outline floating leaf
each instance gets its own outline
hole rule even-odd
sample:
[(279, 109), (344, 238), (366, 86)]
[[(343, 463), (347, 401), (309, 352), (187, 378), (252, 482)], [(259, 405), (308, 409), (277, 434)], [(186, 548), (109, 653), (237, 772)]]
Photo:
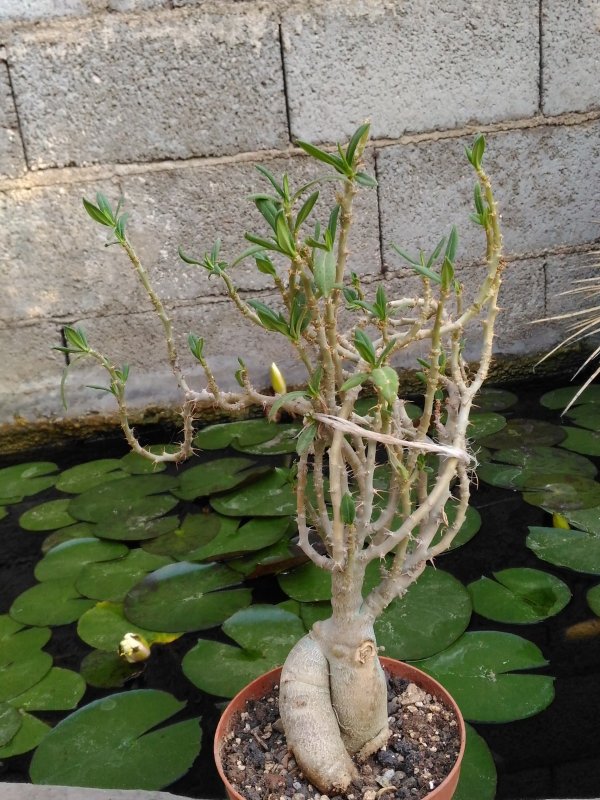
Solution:
[(600, 506), (596, 506), (585, 509), (575, 510), (566, 510), (563, 515), (570, 524), (579, 530), (600, 535)]
[(172, 562), (168, 556), (155, 555), (140, 549), (135, 549), (130, 551), (121, 559), (114, 561), (106, 561), (90, 563), (83, 567), (75, 581), (75, 587), (81, 594), (92, 599), (117, 602), (122, 601), (129, 590), (147, 574)]
[[(271, 518), (254, 518), (240, 527), (232, 528), (231, 524), (221, 524), (217, 535), (209, 542), (188, 555), (188, 560), (199, 561), (204, 561), (236, 556), (262, 549), (275, 543), (285, 535), (291, 525), (288, 517), (275, 517)], [(231, 519), (224, 518), (226, 522), (231, 523)]]
[[(163, 517), (147, 516), (147, 498), (140, 498), (139, 503), (141, 513), (132, 513), (117, 521), (111, 522), (100, 522), (94, 526), (94, 534), (100, 539), (123, 541), (143, 541), (161, 536), (177, 529), (179, 525), (179, 517), (175, 515)], [(172, 498), (166, 497), (164, 498), (149, 498), (153, 507), (150, 511), (152, 515), (156, 510), (155, 500), (167, 500), (163, 507), (175, 505)]]
[(466, 747), (460, 771), (460, 777), (456, 791), (453, 796), (453, 800), (494, 800), (496, 793), (497, 775), (493, 757), (485, 741), (470, 725), (466, 723)]
[(97, 485), (126, 477), (127, 473), (121, 469), (122, 464), (119, 459), (99, 459), (74, 466), (62, 472), (56, 483), (56, 488), (66, 493), (77, 494), (84, 492)]
[(207, 497), (215, 493), (229, 490), (257, 474), (264, 471), (264, 467), (257, 467), (253, 460), (241, 458), (226, 458), (218, 459), (189, 468), (181, 474), (179, 487), (172, 493), (181, 499), (190, 501), (200, 497)]
[(31, 628), (25, 629), (23, 624), (13, 619), (8, 615), (1, 615), (0, 620), (0, 667), (11, 662), (32, 655), (43, 647), (49, 640), (51, 636), (50, 628)]
[(515, 448), (498, 450), (493, 457), (494, 461), (519, 466), (533, 475), (534, 471), (542, 473), (577, 473), (584, 476), (593, 477), (597, 474), (597, 468), (588, 458), (556, 447), (536, 446), (525, 443)]
[(495, 449), (519, 447), (524, 442), (546, 446), (551, 446), (561, 442), (566, 436), (563, 428), (545, 421), (528, 419), (514, 419), (509, 421), (501, 431), (480, 439), (479, 444)]
[(15, 736), (22, 724), (23, 719), (21, 714), (14, 708), (7, 703), (1, 702), (0, 705), (0, 748), (7, 744)]
[[(162, 472), (166, 469), (166, 462), (155, 462), (135, 452), (129, 452), (120, 459), (120, 466), (125, 472), (133, 475), (154, 474)], [(163, 445), (160, 449), (169, 449), (169, 445)], [(152, 448), (156, 451), (156, 445)]]
[(266, 441), (253, 444), (244, 444), (237, 440), (232, 441), (232, 445), (235, 449), (245, 453), (257, 455), (273, 455), (295, 453), (296, 451), (298, 436), (302, 429), (302, 424), (279, 424), (276, 430), (272, 432), (272, 437)]
[(182, 633), (167, 633), (146, 629), (135, 625), (125, 617), (122, 604), (105, 601), (98, 603), (82, 615), (78, 622), (77, 631), (79, 637), (87, 644), (99, 650), (116, 653), (119, 644), (127, 632), (141, 635), (150, 645), (157, 644), (168, 644), (180, 637)]
[[(563, 410), (573, 399), (581, 387), (577, 386), (567, 386), (547, 392), (540, 399), (541, 405), (552, 410)], [(574, 405), (579, 405), (585, 403), (600, 403), (600, 385), (596, 385), (592, 384), (586, 388), (584, 392), (575, 399)]]
[(467, 590), (457, 579), (443, 571), (428, 566), (418, 580), (410, 586), (404, 597), (393, 600), (375, 622), (375, 629), (378, 645), (385, 647), (385, 655), (402, 660), (414, 660), (428, 657), (443, 650), (464, 633), (471, 616), (471, 602)]
[(277, 579), (281, 589), (290, 597), (302, 603), (329, 600), (331, 596), (331, 573), (321, 569), (311, 562), (307, 563), (289, 572), (279, 575)]
[(550, 511), (563, 513), (569, 510), (576, 510), (600, 505), (600, 483), (577, 474), (541, 474), (531, 478), (527, 481), (526, 490), (523, 495), (523, 499), (532, 505), (540, 506)]
[(30, 774), (32, 783), (107, 788), (158, 790), (168, 785), (187, 772), (200, 750), (201, 734), (198, 717), (166, 726), (157, 727), (181, 710), (186, 705), (165, 692), (148, 689), (115, 694), (88, 704), (60, 722), (40, 743), (31, 761)]
[(586, 597), (588, 604), (591, 609), (596, 615), (600, 617), (600, 585), (598, 585), (588, 590)]
[(93, 601), (83, 597), (77, 592), (71, 579), (54, 579), (35, 585), (18, 596), (10, 608), (10, 613), (13, 618), (24, 624), (38, 626), (47, 626), (64, 625), (74, 622), (89, 608), (93, 605)]
[(198, 432), (194, 439), (194, 444), (202, 450), (218, 450), (230, 446), (246, 447), (269, 441), (273, 438), (280, 427), (285, 427), (262, 418), (260, 419), (251, 419), (225, 423), (220, 423), (208, 426)]
[(467, 434), (468, 438), (478, 441), (478, 440), (496, 433), (504, 428), (507, 423), (505, 418), (499, 414), (490, 412), (484, 413), (472, 413), (469, 418), (469, 424), (467, 430)]
[(106, 542), (93, 538), (83, 538), (64, 542), (51, 549), (37, 564), (34, 571), (35, 576), (40, 582), (57, 579), (67, 579), (74, 580), (87, 564), (99, 561), (111, 561), (125, 556), (129, 551), (126, 545), (113, 542)]
[(157, 497), (152, 496), (177, 488), (178, 480), (168, 475), (141, 475), (132, 476), (93, 487), (70, 501), (69, 513), (79, 520), (93, 522), (111, 522), (127, 516), (142, 514), (149, 518), (167, 513), (177, 503), (174, 498), (164, 495)]
[(239, 524), (239, 520), (226, 518), (214, 513), (187, 514), (180, 527), (149, 542), (145, 542), (142, 546), (147, 552), (159, 555), (167, 555), (177, 560), (183, 561), (190, 560), (193, 553), (204, 546), (215, 538), (222, 528), (234, 532)]
[(16, 734), (5, 746), (0, 748), (0, 759), (7, 759), (30, 751), (37, 747), (47, 733), (51, 730), (50, 726), (33, 716), (26, 713), (21, 713), (22, 723)]
[(560, 442), (560, 446), (568, 450), (585, 455), (596, 456), (600, 456), (600, 431), (594, 431), (564, 426), (562, 429), (565, 434), (564, 440)]
[(493, 387), (484, 386), (476, 396), (473, 403), (473, 407), (479, 412), (498, 412), (503, 411), (511, 407), (517, 403), (518, 399), (517, 395), (509, 391)]
[[(445, 552), (449, 552), (458, 548), (470, 541), (481, 528), (481, 517), (478, 511), (472, 506), (468, 506), (464, 522), (452, 542), (449, 548)], [(456, 517), (457, 509), (457, 504), (450, 500), (445, 507), (445, 511), (449, 524), (452, 525)], [(445, 529), (438, 531), (431, 543), (434, 547), (441, 539)]]
[(274, 545), (241, 558), (228, 562), (228, 566), (248, 578), (254, 578), (266, 575), (275, 574), (294, 568), (307, 561), (306, 556), (297, 545), (284, 536)]
[(246, 588), (224, 590), (240, 582), (239, 575), (224, 565), (216, 564), (194, 564), (186, 562), (180, 562), (162, 568), (148, 575), (129, 592), (125, 599), (124, 609), (127, 619), (145, 628), (170, 632), (201, 630), (220, 624), (236, 611), (249, 605), (251, 601), (251, 591)]
[(210, 502), (215, 511), (226, 516), (261, 516), (268, 517), (293, 515), (296, 511), (296, 497), (294, 488), (289, 481), (290, 474), (288, 470), (277, 468), (250, 485), (242, 487), (232, 492), (216, 497), (211, 498)]
[(237, 647), (215, 641), (201, 640), (185, 655), (182, 664), (183, 672), (190, 681), (203, 691), (223, 697), (232, 697), (248, 683), (270, 669), (283, 663), (292, 647), (305, 633), (303, 623), (296, 615), (275, 606), (263, 605), (254, 605), (231, 616), (223, 625), (223, 632), (241, 646)]
[(539, 570), (524, 568), (512, 568), (493, 573), (494, 580), (484, 577), (468, 585), (475, 612), (489, 619), (508, 624), (522, 624), (538, 622), (559, 613), (568, 603), (572, 594), (564, 582), (552, 575)]
[(578, 426), (594, 431), (600, 431), (600, 403), (586, 403), (570, 409), (566, 415)]
[(471, 721), (501, 723), (527, 718), (540, 712), (552, 702), (554, 695), (553, 678), (548, 676), (524, 674), (520, 671), (546, 666), (547, 662), (538, 647), (529, 641), (512, 634), (493, 631), (479, 631), (466, 633), (446, 650), (418, 663), (419, 667), (441, 682), (457, 702), (464, 716)]
[(99, 650), (94, 650), (85, 656), (80, 665), (80, 671), (81, 675), (88, 685), (98, 688), (120, 688), (143, 671), (144, 665), (139, 663), (135, 664), (128, 663), (115, 652), (110, 652)]
[(8, 701), (32, 687), (44, 677), (52, 667), (52, 657), (46, 652), (39, 650), (30, 654), (16, 658), (7, 657), (3, 656), (3, 664), (0, 670), (0, 702)]
[(41, 680), (24, 692), (7, 701), (15, 708), (23, 709), (29, 711), (47, 711), (68, 710), (76, 708), (86, 689), (85, 682), (78, 672), (57, 667), (52, 667)]
[(85, 538), (94, 538), (96, 526), (90, 523), (77, 523), (67, 527), (58, 529), (46, 537), (43, 541), (41, 547), (41, 552), (45, 554), (54, 547), (65, 542)]
[(526, 541), (527, 547), (533, 551), (538, 558), (558, 566), (566, 567), (575, 571), (592, 574), (600, 575), (600, 532), (591, 533), (575, 530), (566, 530), (561, 528), (530, 526)]
[(24, 530), (33, 531), (44, 531), (53, 530), (69, 526), (77, 522), (68, 512), (69, 499), (60, 499), (58, 500), (52, 500), (32, 508), (23, 513), (19, 519), (19, 524)]
[(55, 473), (58, 469), (57, 465), (51, 462), (28, 462), (23, 464), (16, 465), (0, 469), (0, 497), (7, 502), (19, 502), (21, 498), (32, 496), (54, 485), (57, 479), (57, 475), (51, 475), (47, 473)]

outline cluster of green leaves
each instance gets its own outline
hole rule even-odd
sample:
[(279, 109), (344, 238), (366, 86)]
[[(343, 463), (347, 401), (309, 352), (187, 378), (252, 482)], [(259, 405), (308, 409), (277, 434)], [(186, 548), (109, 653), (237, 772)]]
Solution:
[(107, 242), (106, 246), (117, 243), (123, 244), (126, 240), (125, 228), (128, 216), (127, 213), (120, 213), (124, 200), (120, 198), (114, 212), (107, 198), (100, 192), (96, 192), (96, 205), (84, 198), (83, 203), (85, 209), (91, 218), (96, 222), (111, 229), (115, 236), (115, 242)]
[[(416, 258), (406, 253), (393, 243), (392, 248), (402, 257), (417, 274), (441, 286), (442, 290), (447, 291), (453, 288), (458, 291), (459, 286), (454, 279), (456, 254), (458, 243), (458, 233), (454, 225), (448, 238), (443, 237), (428, 257), (422, 250)], [(445, 244), (445, 248), (440, 271), (435, 271), (434, 267), (438, 261)]]

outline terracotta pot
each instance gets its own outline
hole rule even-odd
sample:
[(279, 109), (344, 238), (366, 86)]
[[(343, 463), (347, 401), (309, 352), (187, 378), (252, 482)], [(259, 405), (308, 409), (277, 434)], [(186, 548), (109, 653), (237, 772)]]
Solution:
[[(454, 711), (458, 722), (460, 739), (460, 747), (458, 757), (451, 771), (442, 782), (423, 799), (425, 800), (451, 800), (457, 786), (466, 742), (466, 733), (465, 724), (459, 709), (452, 697), (438, 682), (422, 671), (406, 663), (381, 656), (380, 661), (387, 672), (412, 682), (427, 692), (436, 696)], [(214, 755), (216, 766), (230, 800), (245, 800), (244, 796), (235, 790), (225, 775), (221, 758), (221, 752), (225, 738), (232, 728), (236, 716), (246, 709), (246, 701), (259, 699), (264, 696), (279, 682), (281, 666), (261, 676), (250, 683), (232, 699), (222, 715), (216, 730), (214, 744)]]

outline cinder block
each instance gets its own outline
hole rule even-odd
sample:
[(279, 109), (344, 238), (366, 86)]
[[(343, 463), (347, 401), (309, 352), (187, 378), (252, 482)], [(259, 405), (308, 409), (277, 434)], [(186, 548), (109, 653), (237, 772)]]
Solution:
[(487, 2), (460, 0), (444, 7), (436, 0), (407, 0), (401, 3), (378, 0), (332, 0), (328, 3), (310, 4), (308, 8), (293, 8), (283, 14), (286, 80), (293, 134), (299, 138), (334, 142), (343, 135), (348, 136), (365, 117), (371, 116), (375, 138), (396, 138), (408, 131), (448, 129), (477, 121), (483, 123), (532, 115), (538, 108), (538, 2), (533, 0), (498, 0), (491, 9)]
[[(519, 254), (537, 254), (560, 245), (576, 245), (596, 240), (599, 234), (598, 214), (587, 188), (596, 186), (600, 180), (600, 121), (575, 126), (539, 127), (488, 135), (484, 165), (492, 181), (502, 217), (505, 251), (509, 257)], [(391, 242), (415, 254), (419, 248), (432, 250), (441, 236), (448, 233), (452, 224), (457, 224), (460, 240), (458, 259), (465, 262), (480, 261), (486, 248), (482, 229), (470, 221), (475, 175), (464, 154), (464, 146), (471, 144), (472, 138), (448, 139), (382, 148), (377, 155), (385, 266), (392, 270), (407, 266), (391, 249)]]
[(58, 17), (81, 16), (96, 12), (107, 11), (135, 11), (155, 8), (166, 7), (166, 0), (3, 0), (0, 6), (0, 22), (25, 21), (35, 21), (49, 19)]
[(542, 4), (542, 101), (544, 113), (550, 115), (573, 111), (581, 112), (600, 107), (600, 11), (597, 0), (545, 0)]
[(268, 10), (223, 2), (215, 12), (191, 9), (170, 10), (149, 15), (113, 15), (15, 32), (8, 44), (24, 137), (32, 168), (108, 162), (125, 162), (213, 155), (284, 146), (288, 141), (277, 21)]
[[(131, 212), (131, 237), (152, 276), (157, 289), (163, 299), (179, 302), (223, 293), (222, 283), (218, 277), (209, 278), (204, 268), (187, 266), (178, 258), (178, 245), (187, 253), (200, 259), (218, 237), (222, 239), (222, 257), (230, 263), (250, 245), (243, 237), (245, 231), (268, 237), (269, 228), (248, 197), (252, 193), (273, 192), (270, 184), (262, 178), (250, 161), (229, 164), (188, 166), (127, 177), (122, 182), (124, 194)], [(349, 243), (349, 268), (363, 274), (379, 274), (381, 269), (377, 191), (364, 189), (358, 193), (355, 202), (354, 225)], [(292, 187), (298, 187), (324, 172), (304, 156), (261, 161), (278, 179), (288, 171)], [(272, 278), (256, 271), (253, 259), (248, 259), (230, 271), (234, 285), (244, 290), (268, 290), (273, 288)], [(337, 185), (325, 182), (314, 213), (322, 209), (320, 216), (322, 227), (326, 226)], [(374, 174), (373, 158), (371, 154), (367, 159), (367, 169)]]
[(0, 61), (0, 176), (15, 177), (23, 173), (26, 167), (22, 144), (18, 128), (18, 122), (10, 85), (6, 62)]

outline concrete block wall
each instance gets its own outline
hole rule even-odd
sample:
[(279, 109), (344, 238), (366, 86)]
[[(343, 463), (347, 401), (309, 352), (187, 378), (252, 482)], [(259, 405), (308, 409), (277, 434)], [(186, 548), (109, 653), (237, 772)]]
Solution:
[[(317, 173), (293, 142), (300, 137), (328, 145), (345, 139), (365, 117), (371, 117), (373, 138), (365, 158), (380, 187), (359, 196), (350, 265), (372, 285), (382, 280), (398, 292), (412, 280), (389, 246), (394, 242), (411, 250), (432, 245), (453, 223), (459, 226), (461, 274), (467, 285), (477, 278), (483, 249), (479, 231), (468, 221), (473, 181), (463, 148), (481, 130), (489, 136), (488, 164), (502, 209), (508, 262), (496, 348), (497, 357), (541, 354), (565, 333), (559, 324), (531, 326), (531, 320), (572, 308), (573, 299), (559, 296), (579, 277), (591, 275), (600, 256), (600, 7), (595, 0), (457, 0), (447, 7), (436, 0), (1, 0), (0, 15), (0, 424), (64, 416), (58, 393), (64, 358), (50, 347), (61, 344), (62, 324), (83, 325), (94, 344), (114, 359), (132, 364), (131, 404), (167, 403), (177, 398), (165, 373), (161, 330), (122, 253), (104, 246), (105, 234), (86, 217), (80, 201), (100, 190), (112, 198), (126, 196), (132, 239), (174, 319), (182, 345), (189, 330), (205, 336), (213, 368), (226, 383), (243, 355), (257, 384), (265, 383), (269, 362), (275, 358), (294, 376), (285, 344), (238, 319), (215, 279), (178, 261), (177, 246), (201, 254), (220, 236), (228, 256), (244, 249), (243, 232), (260, 224), (244, 196), (263, 188), (254, 163), (303, 181)], [(85, 368), (72, 370), (70, 415), (110, 412), (113, 398), (79, 387), (99, 377)], [(244, 295), (274, 302), (272, 284), (247, 266), (239, 266), (234, 277)], [(193, 368), (183, 346), (182, 361)]]

